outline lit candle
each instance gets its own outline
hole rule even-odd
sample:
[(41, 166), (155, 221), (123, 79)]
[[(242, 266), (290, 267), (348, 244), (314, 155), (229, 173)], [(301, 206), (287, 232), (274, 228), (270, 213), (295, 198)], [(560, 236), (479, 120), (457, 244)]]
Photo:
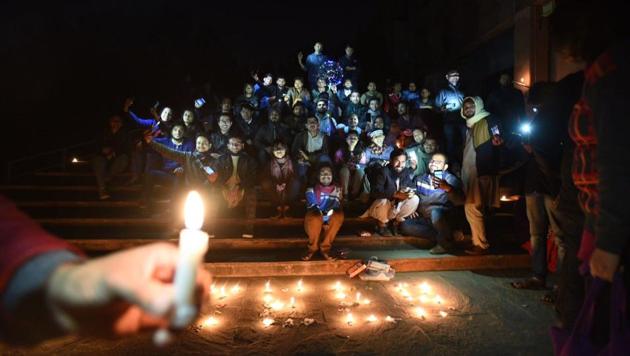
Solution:
[(356, 294), (356, 302), (359, 303), (360, 303), (361, 298), (361, 294), (362, 293), (358, 292)]
[(273, 297), (269, 294), (265, 294), (263, 297), (263, 301), (268, 304), (269, 302), (270, 304), (273, 300)]
[(429, 298), (425, 295), (424, 294), (419, 297), (419, 301), (424, 304), (425, 302), (426, 304), (429, 300)]
[(431, 287), (425, 280), (420, 286), (421, 292), (427, 294), (431, 293), (432, 288)]
[(370, 304), (372, 302), (368, 299), (363, 299), (362, 303), (366, 305)]
[(280, 301), (276, 300), (271, 305), (272, 309), (277, 310), (281, 310), (285, 304)]
[(368, 323), (374, 322), (378, 321), (378, 320), (375, 315), (372, 314), (366, 319)]
[(341, 284), (338, 280), (335, 285), (335, 289), (336, 291), (340, 291), (341, 289)]
[(390, 322), (395, 322), (395, 319), (388, 315), (387, 317), (386, 315), (385, 321)]
[(177, 328), (183, 328), (191, 322), (197, 313), (194, 296), (196, 281), (197, 269), (203, 258), (208, 248), (208, 235), (204, 232), (200, 230), (203, 224), (204, 210), (202, 199), (200, 195), (195, 191), (191, 191), (188, 195), (185, 205), (185, 226), (187, 227), (180, 232), (179, 247), (179, 254), (174, 281), (174, 286), (175, 292), (174, 299), (175, 311), (172, 325)]
[(210, 292), (213, 294), (217, 293), (216, 292), (216, 288), (215, 283), (213, 283), (210, 288)]
[(292, 296), (290, 299), (290, 306), (291, 308), (295, 308), (295, 297)]
[(301, 292), (303, 288), (303, 282), (301, 278), (297, 283), (297, 292)]
[(346, 319), (346, 323), (351, 326), (354, 322), (354, 320), (352, 314), (353, 313), (348, 313)]
[(336, 293), (335, 297), (338, 299), (344, 299), (346, 298), (346, 294), (345, 293), (340, 291), (341, 292)]
[(265, 320), (264, 318), (262, 322), (264, 326), (264, 327), (268, 327), (274, 323), (274, 319), (269, 318), (265, 318)]
[(426, 315), (426, 312), (424, 308), (418, 307), (415, 310), (416, 315), (421, 318), (424, 319), (425, 319)]
[(231, 288), (231, 292), (232, 294), (236, 294), (240, 291), (240, 287), (238, 283)]
[(448, 313), (444, 311), (440, 311), (439, 314), (442, 318), (444, 318), (448, 316)]
[(218, 320), (212, 316), (210, 316), (204, 320), (203, 325), (205, 327), (212, 327), (217, 325), (218, 324)]
[(267, 293), (271, 293), (270, 281), (269, 280), (265, 283), (265, 287), (264, 292)]
[(442, 304), (442, 298), (438, 295), (436, 295), (434, 299), (434, 302), (437, 304)]
[(78, 163), (79, 162), (77, 158), (75, 156), (72, 160), (72, 163)]
[(219, 299), (223, 299), (226, 298), (227, 294), (226, 296), (225, 286), (222, 286), (220, 290), (220, 295)]

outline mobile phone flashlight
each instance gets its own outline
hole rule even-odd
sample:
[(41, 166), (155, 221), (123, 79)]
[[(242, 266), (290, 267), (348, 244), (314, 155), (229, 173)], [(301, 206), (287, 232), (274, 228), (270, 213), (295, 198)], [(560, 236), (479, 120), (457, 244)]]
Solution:
[(523, 123), (520, 127), (520, 129), (521, 133), (525, 135), (529, 135), (531, 133), (532, 129), (531, 124), (529, 123)]

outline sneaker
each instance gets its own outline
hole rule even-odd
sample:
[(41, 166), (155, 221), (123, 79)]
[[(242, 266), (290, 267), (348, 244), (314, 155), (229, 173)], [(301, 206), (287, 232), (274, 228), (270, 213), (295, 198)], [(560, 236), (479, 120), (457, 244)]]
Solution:
[(254, 227), (250, 224), (249, 224), (245, 226), (242, 236), (244, 238), (248, 238), (250, 239), (254, 237), (253, 228)]
[(379, 226), (376, 231), (378, 234), (384, 237), (389, 237), (393, 236), (392, 232), (390, 230), (387, 226)]
[(336, 258), (335, 258), (331, 256), (326, 252), (322, 251), (320, 251), (321, 256), (326, 260), (329, 261), (336, 261)]
[(440, 245), (438, 244), (429, 250), (430, 254), (435, 255), (442, 255), (448, 253), (448, 252), (449, 251)]
[(474, 246), (470, 249), (465, 250), (465, 253), (469, 255), (477, 256), (484, 255), (488, 254), (488, 248), (483, 248), (479, 246)]
[(310, 251), (301, 257), (301, 260), (306, 261), (310, 261), (314, 255), (315, 253), (314, 251)]

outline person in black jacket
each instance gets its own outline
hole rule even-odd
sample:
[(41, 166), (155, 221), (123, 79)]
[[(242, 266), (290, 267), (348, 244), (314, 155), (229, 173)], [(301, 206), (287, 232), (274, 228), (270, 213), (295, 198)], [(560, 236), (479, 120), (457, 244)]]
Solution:
[(466, 216), (472, 231), (473, 248), (465, 251), (469, 254), (478, 255), (487, 253), (489, 246), (486, 236), (484, 221), (484, 212), (487, 208), (500, 206), (499, 195), (499, 182), (498, 177), (501, 161), (501, 148), (503, 141), (500, 135), (501, 131), (499, 123), (484, 108), (484, 103), (480, 97), (466, 97), (462, 103), (461, 116), (465, 121), (467, 128), (461, 174), (466, 200), (464, 207)]
[(100, 152), (92, 159), (92, 166), (96, 177), (99, 193), (100, 200), (111, 198), (106, 189), (106, 183), (110, 180), (112, 176), (122, 173), (127, 167), (129, 163), (129, 156), (131, 145), (129, 134), (123, 127), (121, 116), (116, 115), (109, 118), (108, 126), (100, 140)]
[(289, 138), (289, 134), (288, 127), (280, 121), (280, 111), (279, 107), (273, 106), (268, 109), (268, 122), (259, 128), (254, 139), (254, 144), (257, 150), (257, 155), (258, 161), (261, 166), (266, 164), (271, 159), (272, 153), (272, 145), (278, 140), (285, 142), (287, 142)]
[[(419, 198), (415, 193), (414, 184), (410, 176), (409, 168), (406, 168), (406, 154), (404, 150), (400, 149), (394, 149), (391, 154), (389, 163), (385, 166), (372, 166), (367, 173), (371, 188), (370, 193), (370, 197), (372, 201), (371, 205), (361, 217), (363, 218), (370, 217), (376, 219), (378, 223), (377, 232), (382, 236), (387, 236), (398, 235), (398, 229), (401, 223), (409, 216), (416, 211), (419, 203)], [(393, 233), (387, 226), (392, 221)]]
[(257, 200), (255, 188), (256, 180), (256, 171), (257, 167), (256, 160), (243, 151), (244, 145), (243, 139), (233, 134), (228, 141), (228, 152), (220, 157), (216, 163), (218, 178), (217, 182), (221, 188), (221, 197), (227, 208), (230, 209), (244, 205), (247, 222), (245, 223), (242, 238), (253, 238), (253, 227), (252, 220), (255, 219)]

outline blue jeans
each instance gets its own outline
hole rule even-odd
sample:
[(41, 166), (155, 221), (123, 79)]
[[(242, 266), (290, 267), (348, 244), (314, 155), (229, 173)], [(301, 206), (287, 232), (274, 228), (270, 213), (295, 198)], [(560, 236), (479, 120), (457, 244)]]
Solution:
[(564, 242), (559, 239), (559, 230), (556, 218), (552, 213), (554, 202), (554, 198), (549, 195), (537, 193), (532, 193), (525, 195), (527, 215), (529, 222), (530, 239), (532, 254), (532, 269), (534, 276), (545, 279), (547, 272), (547, 238), (550, 226), (556, 237), (556, 243), (558, 247), (558, 253), (557, 266), (562, 266), (562, 262), (565, 252), (565, 247)]
[(452, 230), (449, 223), (450, 218), (449, 209), (441, 207), (435, 207), (430, 212), (430, 216), (425, 217), (421, 216), (417, 218), (405, 220), (401, 225), (401, 232), (405, 235), (428, 238), (435, 240), (440, 246), (445, 247), (452, 241)]

